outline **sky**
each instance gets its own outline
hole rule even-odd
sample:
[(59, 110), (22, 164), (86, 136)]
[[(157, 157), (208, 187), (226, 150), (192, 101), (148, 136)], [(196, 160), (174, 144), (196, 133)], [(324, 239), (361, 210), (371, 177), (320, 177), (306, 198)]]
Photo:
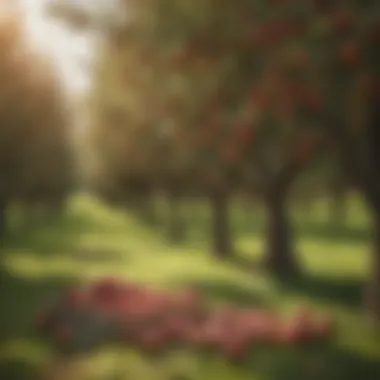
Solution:
[[(94, 58), (95, 36), (88, 32), (81, 32), (73, 30), (63, 23), (49, 17), (44, 11), (44, 7), (49, 0), (19, 0), (22, 6), (27, 13), (28, 26), (28, 30), (32, 40), (46, 52), (51, 55), (57, 65), (65, 86), (71, 95), (76, 96), (80, 96), (86, 94), (91, 87), (91, 65)], [(83, 2), (86, 0), (75, 0), (78, 2)]]

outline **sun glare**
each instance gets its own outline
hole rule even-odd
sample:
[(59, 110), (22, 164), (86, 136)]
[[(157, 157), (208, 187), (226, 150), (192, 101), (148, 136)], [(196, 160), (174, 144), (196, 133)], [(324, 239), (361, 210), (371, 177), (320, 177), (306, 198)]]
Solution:
[(19, 0), (27, 16), (27, 26), (29, 35), (32, 41), (46, 53), (50, 55), (56, 63), (63, 80), (64, 84), (73, 95), (84, 93), (89, 90), (91, 84), (90, 75), (90, 70), (93, 45), (93, 41), (89, 35), (72, 31), (69, 27), (57, 21), (52, 19), (44, 13), (44, 7), (49, 0)]

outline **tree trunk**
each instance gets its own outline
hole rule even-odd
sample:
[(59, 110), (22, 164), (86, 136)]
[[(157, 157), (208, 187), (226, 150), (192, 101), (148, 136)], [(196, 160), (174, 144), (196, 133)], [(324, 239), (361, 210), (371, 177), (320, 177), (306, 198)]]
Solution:
[(233, 254), (233, 241), (231, 231), (229, 216), (229, 197), (226, 191), (215, 191), (210, 196), (210, 201), (212, 217), (212, 244), (214, 256), (219, 259), (225, 259), (230, 258)]
[(380, 209), (375, 214), (373, 221), (373, 250), (371, 255), (370, 270), (370, 279), (366, 291), (365, 297), (366, 309), (371, 321), (375, 324), (380, 323)]
[(170, 243), (175, 244), (182, 243), (185, 239), (186, 231), (185, 224), (182, 207), (180, 193), (177, 189), (171, 189), (168, 193), (169, 219), (168, 224), (168, 238)]
[(287, 275), (298, 275), (300, 272), (300, 267), (295, 254), (293, 244), (293, 238), (289, 219), (286, 206), (286, 196), (283, 192), (277, 191), (266, 198), (267, 208), (267, 250), (266, 263), (269, 270), (274, 274)]

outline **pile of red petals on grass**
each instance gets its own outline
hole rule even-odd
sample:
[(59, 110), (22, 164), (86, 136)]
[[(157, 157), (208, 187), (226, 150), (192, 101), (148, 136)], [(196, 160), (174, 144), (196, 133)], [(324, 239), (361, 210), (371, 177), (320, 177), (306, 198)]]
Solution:
[(202, 295), (191, 289), (175, 293), (161, 292), (131, 283), (126, 283), (111, 279), (105, 279), (84, 288), (70, 289), (60, 299), (40, 312), (36, 321), (38, 331), (58, 348), (68, 352), (87, 351), (111, 343), (120, 343), (139, 349), (146, 354), (161, 355), (171, 348), (180, 346), (196, 350), (205, 350), (218, 353), (230, 361), (235, 362), (242, 361), (254, 345), (290, 348), (329, 341), (334, 331), (334, 326), (330, 319), (315, 316), (309, 311), (301, 311), (289, 318), (282, 318), (269, 311), (257, 309), (221, 308), (217, 309), (209, 307)]

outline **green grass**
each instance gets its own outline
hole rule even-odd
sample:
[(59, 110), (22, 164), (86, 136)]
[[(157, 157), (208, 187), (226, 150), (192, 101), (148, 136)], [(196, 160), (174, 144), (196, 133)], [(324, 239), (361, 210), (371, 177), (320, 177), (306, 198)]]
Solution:
[(241, 204), (234, 205), (232, 218), (237, 241), (238, 260), (230, 263), (218, 263), (211, 259), (208, 251), (207, 210), (201, 203), (188, 205), (189, 234), (187, 243), (182, 246), (170, 247), (165, 244), (164, 228), (151, 229), (139, 222), (136, 217), (106, 207), (88, 196), (80, 195), (72, 200), (67, 215), (60, 220), (16, 230), (2, 252), (5, 270), (0, 289), (0, 380), (36, 379), (40, 370), (50, 358), (50, 352), (43, 344), (35, 339), (32, 326), (33, 316), (41, 303), (74, 281), (89, 281), (95, 278), (109, 275), (123, 277), (154, 286), (174, 289), (189, 285), (200, 288), (211, 302), (247, 305), (265, 305), (282, 311), (301, 305), (309, 305), (334, 315), (339, 325), (337, 337), (331, 346), (308, 352), (280, 352), (257, 347), (252, 354), (252, 360), (243, 368), (232, 368), (216, 358), (201, 357), (189, 352), (176, 352), (157, 363), (145, 362), (133, 352), (109, 351), (92, 358), (91, 367), (98, 375), (98, 379), (112, 379), (101, 373), (115, 366), (115, 358), (124, 364), (118, 369), (127, 375), (119, 379), (152, 380), (170, 372), (189, 365), (196, 379), (233, 379), (302, 380), (307, 377), (314, 379), (380, 379), (380, 339), (367, 325), (361, 313), (361, 294), (367, 271), (369, 237), (368, 220), (362, 206), (357, 200), (351, 200), (346, 225), (338, 228), (329, 222), (326, 205), (323, 201), (314, 205), (310, 216), (300, 210), (293, 214), (298, 247), (308, 275), (298, 282), (275, 279), (256, 270), (254, 264), (263, 250), (263, 222), (262, 211), (258, 205), (249, 214)]

